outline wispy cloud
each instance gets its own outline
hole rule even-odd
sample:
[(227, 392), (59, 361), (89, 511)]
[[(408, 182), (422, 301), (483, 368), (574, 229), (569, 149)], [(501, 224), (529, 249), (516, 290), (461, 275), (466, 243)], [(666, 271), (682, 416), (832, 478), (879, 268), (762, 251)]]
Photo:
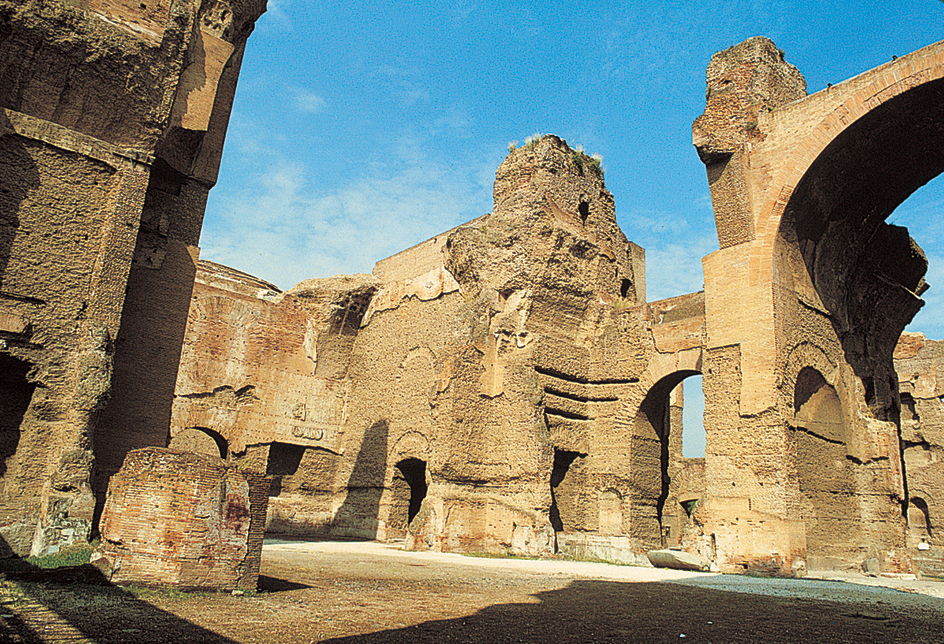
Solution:
[(324, 97), (312, 91), (300, 88), (293, 88), (290, 90), (293, 97), (293, 103), (296, 109), (303, 112), (311, 114), (315, 114), (323, 112), (327, 107), (327, 103)]
[(275, 152), (268, 153), (265, 174), (251, 175), (241, 189), (229, 191), (227, 198), (211, 203), (206, 221), (202, 257), (241, 269), (285, 288), (307, 278), (371, 271), (376, 261), (490, 210), (490, 190), (480, 185), (480, 162), (467, 158), (464, 163), (448, 163), (424, 152), (422, 147), (401, 140), (390, 143), (386, 163), (364, 168), (363, 172), (346, 183), (325, 189), (314, 177), (315, 170), (303, 161), (281, 157)]
[(704, 279), (701, 259), (718, 248), (716, 240), (713, 236), (691, 237), (682, 242), (651, 245), (646, 248), (646, 276), (647, 298), (650, 302), (678, 295), (699, 291), (704, 288)]

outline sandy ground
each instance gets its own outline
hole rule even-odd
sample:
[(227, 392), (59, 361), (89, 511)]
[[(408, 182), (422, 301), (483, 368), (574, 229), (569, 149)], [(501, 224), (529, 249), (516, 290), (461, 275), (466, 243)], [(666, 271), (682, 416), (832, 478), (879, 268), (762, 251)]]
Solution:
[(417, 644), (455, 642), (714, 642), (944, 642), (944, 582), (870, 578), (835, 580), (781, 580), (551, 560), (489, 559), (446, 554), (403, 552), (394, 545), (369, 542), (300, 542), (268, 540), (265, 547), (259, 593), (247, 595), (158, 593), (138, 598), (116, 587), (81, 584), (4, 582), (0, 592), (0, 642), (179, 642), (246, 643), (346, 642), (353, 643), (408, 642)]

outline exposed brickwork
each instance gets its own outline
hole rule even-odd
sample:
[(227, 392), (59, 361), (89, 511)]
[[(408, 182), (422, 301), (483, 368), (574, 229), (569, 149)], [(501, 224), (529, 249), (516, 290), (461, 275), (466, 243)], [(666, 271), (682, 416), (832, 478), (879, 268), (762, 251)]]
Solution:
[[(714, 57), (708, 71), (709, 92), (705, 115), (696, 120), (693, 137), (707, 169), (721, 249), (704, 259), (708, 347), (712, 355), (736, 355), (733, 365), (706, 370), (706, 501), (699, 514), (723, 570), (737, 570), (772, 562), (783, 571), (810, 567), (899, 570), (909, 566), (905, 515), (911, 471), (899, 445), (898, 393), (891, 353), (902, 330), (920, 306), (926, 260), (904, 230), (882, 222), (911, 192), (944, 169), (944, 113), (940, 100), (943, 43), (937, 43), (807, 97), (773, 90), (770, 103), (755, 91), (759, 79), (771, 88), (798, 89), (801, 77), (768, 40), (751, 39)], [(723, 373), (738, 375), (737, 393)]]
[(263, 475), (247, 471), (218, 459), (160, 448), (146, 448), (129, 452), (120, 471), (113, 477), (101, 522), (102, 542), (100, 552), (112, 564), (112, 582), (199, 588), (255, 590), (258, 577), (267, 506), (269, 484)]
[(207, 193), (214, 183), (243, 48), (254, 23), (265, 8), (265, 0), (238, 2), (221, 14), (217, 1), (172, 2), (0, 0), (0, 269), (0, 361), (8, 367), (0, 385), (0, 407), (7, 427), (0, 462), (0, 533), (2, 554), (43, 555), (88, 535), (97, 503), (103, 502), (109, 475), (118, 469), (126, 452), (135, 447), (167, 444), (167, 429)]

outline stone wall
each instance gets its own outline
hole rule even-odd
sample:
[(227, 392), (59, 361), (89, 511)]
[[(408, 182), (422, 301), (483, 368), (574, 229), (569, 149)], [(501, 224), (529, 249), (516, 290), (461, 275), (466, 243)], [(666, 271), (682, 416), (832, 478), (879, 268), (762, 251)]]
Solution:
[(714, 56), (709, 67), (707, 111), (694, 122), (693, 139), (706, 166), (721, 249), (704, 259), (708, 345), (706, 353), (706, 501), (696, 517), (704, 532), (700, 550), (716, 554), (722, 570), (769, 570), (789, 574), (808, 567), (908, 571), (910, 552), (905, 548), (907, 488), (899, 441), (899, 399), (892, 353), (899, 335), (921, 305), (926, 259), (905, 230), (882, 222), (910, 193), (943, 169), (944, 114), (939, 98), (943, 73), (941, 42), (806, 97), (804, 80), (770, 41), (756, 37)]
[(99, 553), (107, 561), (111, 582), (147, 585), (173, 585), (184, 589), (255, 590), (260, 566), (269, 484), (265, 477), (238, 468), (218, 458), (157, 448), (145, 448), (129, 452), (121, 469), (113, 476), (100, 524), (101, 538)]
[[(270, 502), (269, 528), (271, 532), (405, 540), (410, 548), (543, 554), (591, 534), (633, 562), (662, 541), (661, 508), (667, 504), (667, 427), (637, 431), (637, 409), (654, 377), (650, 358), (660, 356), (658, 379), (698, 373), (704, 323), (704, 299), (701, 293), (645, 305), (643, 250), (626, 239), (616, 225), (613, 202), (594, 163), (551, 135), (509, 155), (496, 174), (495, 211), (378, 263), (373, 276), (310, 280), (284, 293), (224, 267), (201, 262), (191, 308), (173, 412), (172, 443), (222, 454), (276, 477)], [(651, 404), (668, 410), (669, 387)], [(680, 459), (680, 427), (673, 435)]]
[(207, 190), (213, 186), (243, 46), (265, 1), (226, 3), (216, 1), (147, 3), (94, 1), (75, 3), (31, 1), (0, 1), (0, 184), (0, 354), (4, 424), (0, 526), (4, 554), (43, 554), (87, 535), (109, 479), (130, 447), (166, 444), (168, 419)]
[(901, 435), (903, 458), (903, 469), (906, 475), (907, 513), (907, 548), (917, 568), (925, 574), (944, 576), (944, 472), (941, 467), (944, 457), (944, 342), (929, 340), (919, 333), (904, 333), (898, 343), (894, 356), (901, 391)]

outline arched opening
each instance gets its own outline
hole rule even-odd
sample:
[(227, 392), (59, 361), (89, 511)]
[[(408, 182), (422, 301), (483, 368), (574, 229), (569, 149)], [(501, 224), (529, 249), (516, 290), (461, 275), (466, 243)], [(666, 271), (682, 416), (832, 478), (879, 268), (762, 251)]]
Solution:
[(800, 514), (806, 528), (808, 566), (812, 569), (832, 569), (845, 567), (861, 559), (862, 549), (860, 508), (852, 463), (847, 457), (848, 430), (840, 399), (835, 390), (815, 368), (805, 367), (799, 372), (794, 391), (794, 404), (796, 435), (796, 465), (801, 504)]
[(426, 462), (420, 459), (411, 457), (401, 460), (395, 464), (391, 487), (391, 501), (387, 521), (387, 539), (400, 539), (405, 537), (409, 529), (410, 524), (418, 514), (427, 493), (428, 487), (426, 477)]
[[(907, 514), (908, 480), (902, 451), (892, 449), (876, 460), (870, 437), (901, 430), (899, 395), (892, 355), (901, 333), (923, 305), (927, 261), (923, 252), (906, 229), (885, 221), (916, 190), (944, 171), (944, 80), (923, 72), (885, 89), (873, 83), (867, 111), (847, 100), (808, 137), (806, 145), (820, 145), (815, 139), (830, 139), (800, 176), (786, 180), (778, 190), (783, 209), (773, 252), (774, 318), (778, 327), (777, 344), (788, 351), (812, 338), (837, 368), (837, 390), (808, 374), (796, 387), (808, 400), (795, 400), (797, 468), (802, 518), (807, 527), (807, 549), (810, 568), (842, 566), (867, 558), (866, 545), (893, 550), (898, 539), (885, 517)], [(842, 439), (827, 434), (839, 426), (823, 419), (824, 413), (845, 413)]]
[(683, 455), (685, 391), (682, 382), (691, 377), (701, 375), (697, 370), (682, 370), (665, 376), (653, 385), (640, 406), (636, 417), (631, 449), (631, 466), (638, 475), (629, 504), (634, 535), (638, 535), (644, 547), (657, 548), (678, 545), (689, 519), (689, 514), (680, 502), (679, 493), (684, 492), (691, 508), (702, 495), (704, 488), (704, 458), (687, 458)]
[(228, 455), (228, 444), (225, 438), (219, 433), (208, 428), (192, 427), (180, 432), (172, 438), (168, 446), (171, 449), (215, 456), (226, 459)]
[[(916, 190), (944, 171), (944, 80), (935, 80), (913, 87), (869, 110), (833, 138), (806, 170), (788, 199), (779, 229), (778, 248), (775, 254), (781, 264), (775, 272), (783, 278), (793, 275), (795, 289), (801, 301), (810, 303), (810, 311), (800, 311), (803, 332), (832, 332), (842, 345), (844, 359), (871, 390), (868, 406), (876, 420), (897, 421), (897, 392), (889, 391), (888, 383), (894, 379), (891, 354), (903, 330), (923, 304), (919, 296), (925, 291), (926, 257), (904, 228), (884, 222)], [(794, 312), (782, 312), (781, 319), (797, 317)]]

